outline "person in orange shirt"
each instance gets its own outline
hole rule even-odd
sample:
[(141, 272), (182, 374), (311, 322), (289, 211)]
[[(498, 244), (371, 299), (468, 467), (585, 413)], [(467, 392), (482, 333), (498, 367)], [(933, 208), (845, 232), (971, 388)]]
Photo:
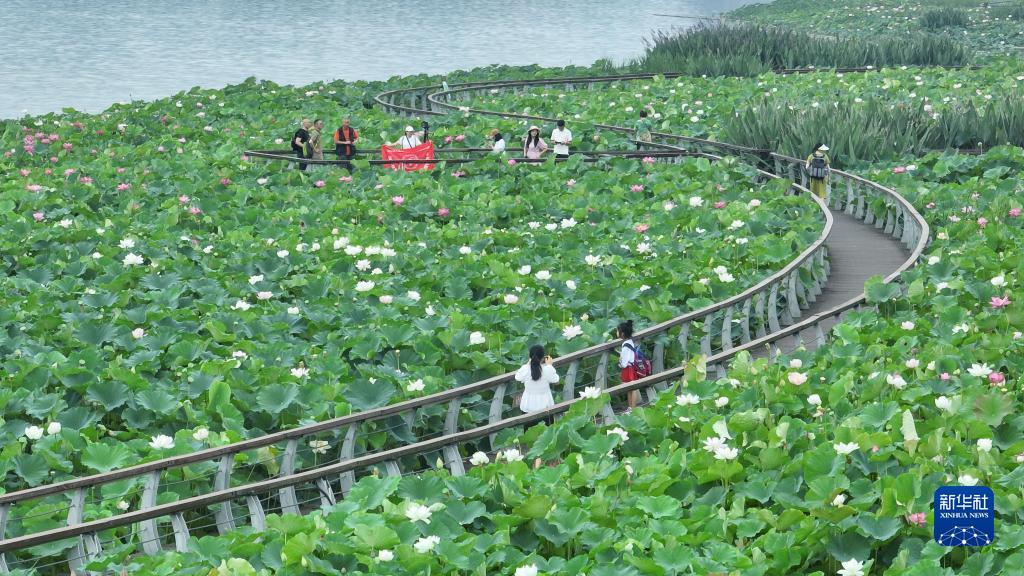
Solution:
[(342, 120), (342, 125), (334, 132), (334, 140), (338, 157), (342, 161), (342, 165), (351, 173), (352, 169), (351, 161), (356, 152), (356, 148), (355, 143), (358, 139), (359, 135), (357, 130), (350, 126), (350, 118), (346, 117)]

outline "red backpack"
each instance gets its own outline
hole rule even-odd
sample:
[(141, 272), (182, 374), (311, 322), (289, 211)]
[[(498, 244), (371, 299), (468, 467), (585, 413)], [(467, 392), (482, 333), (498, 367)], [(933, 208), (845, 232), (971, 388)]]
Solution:
[(653, 372), (652, 362), (644, 355), (641, 348), (628, 344), (623, 345), (634, 353), (634, 359), (631, 366), (633, 368), (636, 379), (641, 379), (650, 376)]

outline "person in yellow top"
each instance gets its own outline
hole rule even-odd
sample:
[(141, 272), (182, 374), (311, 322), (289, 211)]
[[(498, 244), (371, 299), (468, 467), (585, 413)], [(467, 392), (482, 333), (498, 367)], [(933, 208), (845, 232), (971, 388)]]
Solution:
[(825, 145), (819, 142), (814, 148), (812, 154), (806, 159), (805, 169), (809, 178), (809, 188), (812, 193), (820, 198), (825, 198), (827, 189), (827, 183), (830, 171), (830, 160), (826, 152), (830, 149)]

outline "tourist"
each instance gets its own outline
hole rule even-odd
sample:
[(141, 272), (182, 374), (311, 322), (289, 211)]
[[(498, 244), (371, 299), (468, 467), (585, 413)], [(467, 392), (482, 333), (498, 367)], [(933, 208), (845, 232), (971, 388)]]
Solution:
[(338, 158), (342, 161), (342, 165), (351, 173), (353, 168), (351, 162), (356, 152), (356, 148), (355, 143), (359, 137), (358, 131), (350, 125), (350, 117), (345, 117), (342, 121), (342, 125), (335, 131), (334, 136), (335, 147)]
[[(636, 345), (632, 338), (634, 332), (633, 321), (628, 320), (619, 324), (617, 330), (617, 334), (618, 338), (623, 339), (619, 357), (619, 366), (621, 370), (620, 374), (622, 383), (627, 383), (638, 379), (638, 374), (636, 373), (635, 364), (637, 357), (637, 352)], [(630, 410), (636, 407), (637, 401), (637, 391), (633, 390), (628, 393), (628, 405)]]
[(540, 136), (540, 128), (533, 124), (529, 129), (527, 135), (524, 145), (524, 156), (528, 159), (539, 160), (548, 149), (546, 142)]
[(570, 151), (569, 146), (572, 142), (572, 132), (565, 128), (565, 120), (557, 120), (557, 128), (551, 133), (551, 139), (554, 144), (554, 150), (556, 159), (567, 159)]
[[(531, 413), (545, 410), (554, 406), (554, 400), (550, 385), (559, 382), (559, 377), (552, 363), (552, 358), (546, 355), (543, 345), (534, 345), (529, 350), (529, 361), (520, 368), (514, 375), (514, 379), (525, 386), (519, 404), (523, 413)], [(544, 419), (549, 425), (553, 425), (553, 420), (550, 416)], [(539, 468), (541, 463), (539, 457), (535, 462), (535, 468)]]
[[(311, 132), (310, 133), (309, 140), (310, 159), (323, 161), (324, 159), (322, 137), (322, 132), (324, 124), (323, 119), (318, 119), (314, 121)], [(314, 164), (314, 169), (321, 167), (323, 164)]]
[(301, 122), (300, 127), (294, 134), (291, 143), (291, 149), (295, 152), (296, 157), (300, 159), (299, 166), (299, 170), (305, 170), (307, 166), (306, 162), (301, 162), (301, 160), (309, 158), (309, 154), (307, 148), (310, 136), (309, 131), (312, 125), (308, 118), (303, 118)]
[(492, 138), (493, 142), (492, 147), (492, 152), (501, 153), (505, 151), (506, 147), (506, 143), (501, 133), (497, 129), (493, 129), (490, 134)]
[(419, 136), (423, 132), (417, 133), (411, 125), (405, 126), (405, 133), (399, 140), (399, 146), (403, 149), (410, 149), (421, 145), (422, 143)]
[(830, 169), (830, 160), (826, 153), (830, 149), (825, 145), (819, 142), (814, 148), (812, 154), (807, 158), (805, 169), (809, 177), (809, 186), (812, 193), (820, 198), (824, 199), (826, 195), (827, 185)]
[(652, 140), (652, 126), (651, 122), (648, 118), (648, 114), (646, 110), (641, 110), (639, 113), (639, 118), (634, 125), (635, 129), (636, 149), (640, 150), (643, 143), (650, 143)]

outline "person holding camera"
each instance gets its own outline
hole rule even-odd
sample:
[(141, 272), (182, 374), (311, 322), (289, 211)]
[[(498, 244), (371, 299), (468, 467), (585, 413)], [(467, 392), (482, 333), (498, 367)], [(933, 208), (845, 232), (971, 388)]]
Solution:
[(555, 404), (550, 385), (559, 383), (559, 376), (552, 363), (552, 358), (546, 355), (543, 345), (534, 345), (529, 350), (529, 361), (520, 368), (514, 376), (515, 380), (524, 384), (524, 389), (520, 402), (520, 409), (525, 413), (537, 412), (551, 407)]

